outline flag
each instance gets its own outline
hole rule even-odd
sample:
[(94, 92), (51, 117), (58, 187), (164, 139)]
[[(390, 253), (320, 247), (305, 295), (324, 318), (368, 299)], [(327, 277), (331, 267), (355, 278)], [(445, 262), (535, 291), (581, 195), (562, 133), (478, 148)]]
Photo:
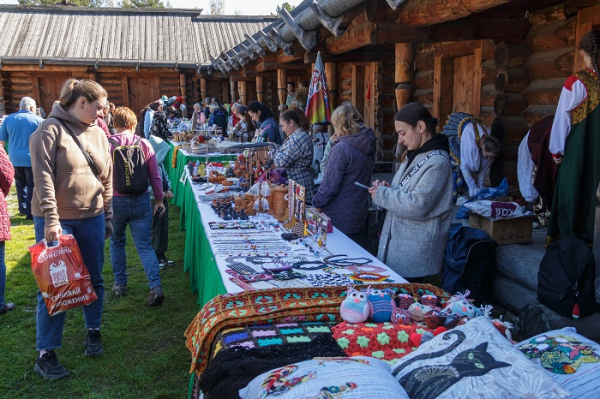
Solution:
[(319, 51), (315, 63), (315, 67), (312, 74), (307, 102), (306, 110), (305, 112), (308, 119), (311, 124), (324, 123), (330, 122), (332, 112), (329, 99), (329, 95), (324, 65)]

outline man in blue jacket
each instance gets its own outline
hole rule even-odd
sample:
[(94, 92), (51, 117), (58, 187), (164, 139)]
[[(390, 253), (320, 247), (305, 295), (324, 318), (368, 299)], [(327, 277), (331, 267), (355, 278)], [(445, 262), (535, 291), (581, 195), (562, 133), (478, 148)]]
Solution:
[(38, 126), (42, 123), (43, 119), (35, 114), (36, 108), (36, 101), (29, 97), (23, 97), (20, 103), (20, 109), (17, 113), (12, 114), (5, 118), (0, 128), (0, 145), (4, 146), (7, 141), (9, 158), (13, 165), (15, 170), (15, 181), (17, 193), (19, 213), (26, 216), (27, 219), (32, 219), (31, 210), (31, 199), (34, 187), (29, 146), (29, 137), (37, 130)]

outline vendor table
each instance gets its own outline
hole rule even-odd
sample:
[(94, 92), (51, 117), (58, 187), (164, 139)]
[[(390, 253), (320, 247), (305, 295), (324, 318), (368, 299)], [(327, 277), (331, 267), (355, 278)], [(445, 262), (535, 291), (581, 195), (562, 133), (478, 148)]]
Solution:
[[(184, 262), (184, 270), (190, 274), (191, 290), (198, 292), (198, 303), (201, 307), (208, 301), (217, 295), (228, 293), (241, 292), (242, 288), (230, 281), (230, 275), (225, 271), (229, 268), (226, 262), (227, 255), (217, 250), (214, 237), (209, 237), (214, 230), (209, 229), (209, 222), (219, 222), (224, 221), (214, 213), (209, 203), (200, 201), (198, 197), (204, 194), (199, 185), (193, 184), (189, 179), (182, 183), (180, 195), (184, 196), (182, 212), (186, 232)], [(388, 275), (390, 280), (385, 281), (403, 283), (407, 281), (371, 255), (334, 227), (334, 232), (329, 234), (327, 238), (327, 249), (332, 254), (342, 254), (353, 258), (364, 257), (370, 260), (368, 264), (386, 269), (381, 274)], [(294, 251), (306, 251), (305, 247), (298, 243), (291, 245)], [(256, 284), (256, 288), (276, 288), (265, 282)], [(263, 225), (267, 225), (269, 220), (274, 221), (270, 216)], [(311, 273), (320, 274), (326, 274), (320, 270)], [(252, 221), (260, 223), (260, 219), (251, 218)], [(322, 254), (321, 259), (329, 254)], [(240, 232), (245, 230), (228, 230)]]

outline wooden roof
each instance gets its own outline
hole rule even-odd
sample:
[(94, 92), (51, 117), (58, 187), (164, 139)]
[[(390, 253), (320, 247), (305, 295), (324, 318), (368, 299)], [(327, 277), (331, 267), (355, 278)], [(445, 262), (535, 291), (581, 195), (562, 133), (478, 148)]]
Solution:
[(7, 63), (121, 65), (198, 67), (210, 64), (210, 56), (215, 57), (243, 40), (245, 33), (253, 34), (271, 23), (276, 18), (247, 16), (208, 16), (200, 15), (201, 10), (156, 9), (91, 8), (63, 6), (32, 6), (0, 5), (0, 31), (4, 32), (5, 39), (0, 42), (0, 62)]

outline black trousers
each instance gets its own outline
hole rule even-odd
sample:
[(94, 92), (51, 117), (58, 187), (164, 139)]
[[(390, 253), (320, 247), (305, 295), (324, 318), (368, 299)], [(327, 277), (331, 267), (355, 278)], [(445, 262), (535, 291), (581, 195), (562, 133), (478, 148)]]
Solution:
[[(164, 199), (163, 203), (165, 207), (165, 211), (162, 217), (155, 215), (153, 219), (151, 230), (151, 242), (156, 255), (159, 260), (165, 259), (165, 253), (168, 247), (168, 224), (169, 220), (168, 215), (168, 200)], [(151, 203), (153, 210), (156, 201), (152, 200)]]
[(31, 218), (31, 203), (34, 187), (33, 175), (31, 167), (14, 167), (15, 173), (15, 182), (17, 193), (19, 213)]

